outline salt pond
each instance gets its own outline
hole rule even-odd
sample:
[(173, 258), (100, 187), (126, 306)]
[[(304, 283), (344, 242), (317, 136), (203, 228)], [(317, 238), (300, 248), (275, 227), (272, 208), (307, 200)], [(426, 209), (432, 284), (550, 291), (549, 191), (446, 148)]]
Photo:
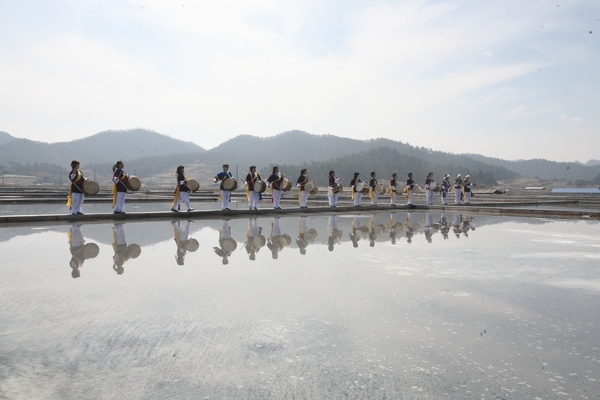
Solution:
[(598, 398), (600, 387), (600, 222), (569, 221), (413, 212), (352, 215), (104, 224), (0, 228), (0, 398), (91, 398), (160, 399), (169, 398), (258, 399), (273, 398), (435, 398)]

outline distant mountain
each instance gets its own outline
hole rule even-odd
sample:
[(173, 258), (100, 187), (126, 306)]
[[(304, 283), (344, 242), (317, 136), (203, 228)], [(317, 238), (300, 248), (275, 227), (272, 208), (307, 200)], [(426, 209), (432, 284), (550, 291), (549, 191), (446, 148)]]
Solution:
[(600, 160), (592, 159), (591, 159), (584, 164), (586, 166), (596, 166), (600, 165)]
[(92, 163), (115, 162), (119, 160), (131, 160), (144, 157), (163, 156), (180, 153), (201, 152), (206, 151), (196, 144), (179, 140), (151, 131), (140, 129), (123, 131), (105, 131), (92, 136), (68, 142), (47, 143), (15, 138), (0, 144), (0, 158), (5, 162), (13, 162), (22, 164), (42, 162), (68, 167), (72, 159), (79, 159), (83, 165)]
[(14, 137), (7, 133), (2, 131), (0, 131), (0, 145), (1, 145), (15, 139)]

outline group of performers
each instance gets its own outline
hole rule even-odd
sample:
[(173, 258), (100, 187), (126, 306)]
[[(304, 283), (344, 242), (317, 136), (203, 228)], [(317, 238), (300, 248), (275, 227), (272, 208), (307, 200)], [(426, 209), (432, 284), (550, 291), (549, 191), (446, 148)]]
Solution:
[[(263, 181), (255, 165), (251, 165), (244, 182), (248, 199), (248, 207), (252, 210), (257, 210), (262, 191), (270, 189), (274, 209), (281, 209), (280, 203), (283, 192), (289, 190), (291, 183), (279, 170), (277, 166), (273, 167), (271, 175)], [(455, 204), (470, 204), (472, 192), (475, 183), (471, 183), (468, 175), (463, 179), (459, 173), (451, 185), (448, 173), (440, 182), (435, 182), (432, 171), (425, 178), (426, 204), (433, 205), (434, 193), (439, 192), (442, 205), (448, 205), (448, 192), (453, 188), (455, 196)], [(374, 170), (365, 183), (361, 180), (359, 172), (355, 172), (350, 182), (351, 196), (355, 207), (361, 207), (363, 194), (369, 196), (371, 206), (378, 206), (379, 196), (386, 191), (378, 181)], [(74, 215), (83, 215), (82, 207), (84, 199), (84, 183), (88, 180), (80, 170), (80, 161), (72, 160), (69, 178), (71, 182), (67, 204)], [(124, 163), (118, 160), (113, 167), (112, 187), (113, 201), (112, 205), (115, 214), (125, 214), (125, 200), (130, 176), (123, 171)], [(407, 205), (412, 206), (414, 202), (414, 193), (420, 188), (413, 178), (413, 173), (409, 172), (407, 177), (406, 184), (402, 187), (396, 172), (392, 174), (387, 192), (390, 197), (390, 206), (396, 206), (399, 193), (404, 193), (407, 198)], [(179, 212), (181, 204), (185, 205), (188, 211), (194, 211), (190, 204), (188, 180), (185, 175), (185, 166), (179, 165), (175, 173), (177, 182), (170, 211)], [(214, 176), (213, 181), (219, 184), (219, 196), (222, 210), (229, 211), (229, 204), (231, 200), (231, 192), (237, 188), (237, 183), (229, 170), (229, 164), (223, 164), (223, 170)], [(298, 201), (301, 209), (307, 208), (308, 197), (311, 192), (307, 187), (314, 188), (314, 183), (308, 179), (308, 169), (302, 169), (296, 183), (299, 190)], [(329, 206), (334, 209), (338, 203), (339, 193), (342, 192), (341, 178), (335, 176), (335, 171), (329, 171), (327, 193)]]

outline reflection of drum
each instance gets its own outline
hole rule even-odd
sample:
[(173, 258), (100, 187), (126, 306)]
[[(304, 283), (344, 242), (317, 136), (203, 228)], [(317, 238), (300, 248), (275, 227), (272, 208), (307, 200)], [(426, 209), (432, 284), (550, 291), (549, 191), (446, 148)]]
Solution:
[(263, 193), (266, 189), (266, 183), (263, 181), (262, 180), (254, 182), (253, 187), (255, 192), (259, 193)]
[(309, 243), (313, 241), (314, 241), (314, 237), (308, 232), (303, 234), (303, 237), (306, 242)]
[(308, 230), (308, 234), (309, 233), (314, 237), (312, 238), (316, 238), (318, 234), (318, 233), (315, 228), (311, 228)]
[(130, 258), (137, 258), (141, 253), (141, 247), (137, 244), (130, 244), (129, 246), (128, 244), (126, 251)]
[(310, 192), (314, 189), (315, 185), (314, 182), (307, 182), (304, 186), (304, 190)]
[(379, 184), (376, 184), (374, 188), (374, 191), (379, 194), (382, 194), (384, 191), (383, 185)]
[(187, 251), (193, 252), (197, 251), (199, 247), (199, 243), (196, 239), (192, 238), (191, 240), (190, 238), (186, 247)]
[(129, 190), (134, 191), (138, 191), (141, 187), (141, 183), (140, 179), (135, 176), (131, 175), (130, 175), (128, 179), (125, 183), (125, 184)]
[(280, 185), (279, 185), (281, 190), (286, 192), (292, 189), (292, 183), (287, 178), (283, 178)]
[(290, 236), (286, 234), (284, 234), (274, 239), (274, 242), (280, 246), (281, 248), (289, 246), (292, 240)]
[(237, 242), (232, 238), (229, 238), (221, 240), (221, 248), (227, 252), (233, 252), (237, 247)]
[(188, 179), (187, 182), (188, 187), (189, 187), (192, 192), (197, 192), (195, 191), (199, 190), (200, 186), (198, 181), (194, 179)]
[(237, 189), (237, 181), (235, 180), (236, 179), (232, 177), (224, 180), (223, 179), (222, 185), (223, 189), (229, 191), (233, 191)]
[(332, 192), (335, 193), (333, 194), (342, 192), (343, 188), (341, 184), (339, 183), (337, 184), (335, 184), (332, 188)]
[(368, 195), (370, 190), (369, 188), (365, 186), (365, 187), (362, 188), (361, 193), (364, 195)]
[(253, 245), (258, 248), (263, 247), (266, 243), (266, 239), (264, 235), (260, 234), (258, 235), (253, 237)]
[(99, 190), (99, 186), (97, 182), (90, 180), (84, 182), (83, 187), (83, 193), (87, 196), (93, 196), (97, 194)]
[(99, 253), (100, 250), (98, 245), (95, 243), (86, 243), (83, 248), (84, 259), (88, 259), (95, 258)]
[(373, 232), (374, 230), (374, 233), (378, 236), (382, 234), (383, 232), (383, 231), (382, 227), (378, 225), (379, 226), (374, 227)]
[(364, 184), (361, 182), (359, 182), (355, 184), (355, 188), (356, 192), (362, 192), (362, 191), (364, 188)]

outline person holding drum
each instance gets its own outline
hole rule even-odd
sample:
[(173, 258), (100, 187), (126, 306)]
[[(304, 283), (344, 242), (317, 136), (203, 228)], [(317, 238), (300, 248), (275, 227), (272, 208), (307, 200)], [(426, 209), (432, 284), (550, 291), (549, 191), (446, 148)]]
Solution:
[(342, 179), (335, 177), (335, 173), (332, 169), (330, 172), (329, 170), (328, 185), (328, 193), (329, 203), (330, 207), (335, 208), (337, 204), (338, 200), (339, 193), (341, 190), (341, 186), (339, 183)]
[(448, 193), (450, 186), (449, 178), (450, 178), (449, 174), (445, 174), (444, 178), (440, 184), (440, 193), (441, 201), (442, 205), (446, 205), (448, 204), (447, 199)]
[(283, 174), (280, 173), (278, 167), (274, 166), (272, 171), (272, 175), (267, 179), (267, 181), (272, 192), (272, 198), (274, 209), (281, 209), (280, 202), (282, 191), (280, 186), (284, 178)]
[(460, 204), (461, 200), (463, 182), (461, 176), (461, 174), (458, 174), (455, 180), (453, 185), (455, 194), (455, 203), (456, 205)]
[(69, 178), (71, 182), (67, 204), (70, 208), (71, 212), (71, 215), (83, 215), (82, 208), (83, 203), (85, 198), (84, 193), (84, 182), (88, 180), (79, 169), (80, 167), (80, 162), (74, 159), (71, 163), (72, 170), (69, 174)]
[(435, 184), (433, 178), (433, 172), (431, 172), (427, 175), (425, 183), (426, 195), (426, 204), (429, 205), (433, 205), (433, 190), (435, 186)]
[(472, 193), (472, 187), (475, 186), (475, 183), (471, 183), (470, 180), (470, 175), (466, 175), (463, 183), (464, 189), (464, 199), (463, 203), (466, 204), (470, 204), (470, 201)]
[(114, 184), (112, 188), (113, 200), (112, 204), (115, 214), (125, 214), (124, 205), (125, 207), (125, 199), (127, 191), (127, 183), (129, 176), (123, 171), (124, 165), (123, 161), (118, 161), (113, 167), (113, 177), (112, 179)]
[(308, 182), (307, 169), (303, 169), (300, 171), (300, 175), (297, 180), (297, 186), (299, 189), (299, 198), (300, 208), (307, 208), (307, 203), (309, 192), (305, 190), (305, 186)]
[(408, 175), (407, 183), (406, 184), (408, 201), (407, 202), (408, 205), (413, 205), (414, 198), (414, 194), (413, 190), (415, 185), (415, 181), (413, 179), (413, 174), (411, 171)]
[(371, 199), (371, 206), (376, 206), (378, 203), (378, 199), (379, 193), (375, 190), (375, 186), (379, 183), (378, 182), (376, 178), (376, 174), (373, 170), (370, 175), (369, 186), (370, 190), (369, 194)]
[(220, 196), (222, 204), (222, 210), (230, 211), (229, 205), (231, 194), (231, 190), (226, 190), (224, 186), (224, 182), (228, 179), (232, 179), (233, 178), (232, 174), (228, 170), (230, 165), (226, 164), (223, 164), (223, 171), (217, 174), (213, 179), (214, 182), (220, 182)]
[(176, 168), (177, 186), (174, 193), (174, 199), (172, 204), (171, 211), (178, 212), (178, 207), (180, 203), (185, 203), (188, 212), (195, 210), (190, 206), (189, 193), (191, 190), (188, 186), (186, 178), (184, 172), (184, 166), (181, 165)]
[(254, 184), (261, 181), (261, 177), (256, 171), (256, 166), (252, 165), (249, 169), (249, 172), (246, 177), (245, 182), (248, 200), (248, 205), (250, 210), (257, 210), (257, 206), (259, 198), (259, 192), (255, 190)]
[(390, 182), (390, 197), (391, 197), (390, 201), (390, 205), (392, 206), (396, 206), (396, 195), (397, 177), (397, 173), (393, 173)]
[(360, 186), (362, 186), (362, 182), (359, 176), (359, 172), (354, 172), (353, 177), (350, 182), (350, 186), (352, 189), (352, 198), (354, 202), (354, 206), (357, 207), (361, 207), (360, 202), (361, 204), (362, 194), (362, 187), (358, 188), (357, 186), (360, 182)]

